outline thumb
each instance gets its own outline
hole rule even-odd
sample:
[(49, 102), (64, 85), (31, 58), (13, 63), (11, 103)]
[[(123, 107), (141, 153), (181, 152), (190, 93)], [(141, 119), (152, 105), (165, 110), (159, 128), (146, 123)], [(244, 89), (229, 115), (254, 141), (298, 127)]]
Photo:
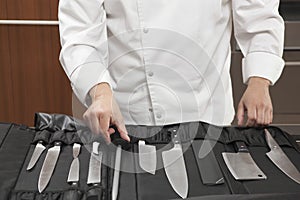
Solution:
[(244, 121), (244, 116), (245, 112), (244, 105), (241, 101), (238, 106), (237, 117), (239, 127), (240, 126), (242, 126)]

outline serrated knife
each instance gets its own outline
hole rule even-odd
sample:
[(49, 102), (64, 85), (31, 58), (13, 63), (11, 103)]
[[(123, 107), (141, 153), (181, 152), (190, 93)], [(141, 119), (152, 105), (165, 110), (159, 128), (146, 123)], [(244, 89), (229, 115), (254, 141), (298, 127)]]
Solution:
[(157, 161), (156, 154), (156, 147), (152, 145), (146, 145), (144, 140), (139, 140), (138, 144), (139, 152), (139, 163), (141, 168), (145, 171), (149, 173), (154, 175), (155, 174)]
[(300, 184), (300, 174), (298, 170), (294, 165), (289, 159), (280, 147), (267, 129), (265, 129), (265, 135), (268, 146), (272, 150), (267, 153), (266, 154), (275, 165), (283, 172), (289, 177), (293, 180), (299, 184)]
[(101, 171), (102, 157), (102, 153), (103, 152), (99, 151), (99, 142), (93, 142), (91, 155), (90, 156), (89, 166), (88, 175), (87, 184), (92, 184), (95, 186), (101, 183)]
[(79, 171), (80, 165), (78, 156), (79, 156), (81, 145), (77, 143), (74, 143), (73, 146), (73, 160), (70, 166), (67, 182), (73, 184), (73, 185), (77, 185), (79, 180)]
[(171, 149), (167, 151), (163, 151), (162, 154), (163, 163), (166, 174), (169, 181), (172, 187), (177, 194), (183, 199), (187, 197), (188, 193), (188, 181), (186, 169), (182, 148), (180, 142), (179, 137), (176, 132), (178, 130), (174, 129), (172, 131), (174, 134), (173, 139), (174, 147)]
[(60, 153), (61, 147), (61, 142), (55, 142), (53, 147), (49, 148), (43, 164), (39, 177), (38, 184), (38, 190), (40, 193), (45, 189), (48, 184), (50, 180), (54, 170)]

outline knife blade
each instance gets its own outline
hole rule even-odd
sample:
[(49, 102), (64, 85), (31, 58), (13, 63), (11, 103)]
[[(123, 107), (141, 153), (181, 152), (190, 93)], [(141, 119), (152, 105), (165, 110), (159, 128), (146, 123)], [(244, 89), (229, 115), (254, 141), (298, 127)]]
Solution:
[(91, 154), (89, 163), (89, 167), (87, 184), (92, 184), (95, 186), (101, 183), (101, 168), (103, 152), (99, 151), (99, 142), (93, 142), (93, 145)]
[(73, 146), (73, 160), (70, 167), (67, 181), (68, 183), (77, 184), (79, 180), (79, 167), (80, 165), (78, 156), (79, 156), (81, 145), (77, 143), (74, 143)]
[(300, 174), (298, 170), (295, 166), (290, 160), (280, 147), (267, 129), (265, 129), (265, 135), (267, 143), (270, 149), (271, 150), (267, 153), (266, 154), (273, 163), (284, 173), (290, 178), (299, 184), (300, 184)]
[(139, 150), (139, 163), (142, 169), (149, 173), (154, 175), (155, 174), (157, 161), (156, 156), (156, 147), (152, 145), (146, 145), (144, 140), (139, 140), (138, 144)]
[(253, 159), (249, 151), (244, 142), (235, 142), (236, 148), (238, 152), (237, 153), (233, 153), (223, 152), (222, 155), (226, 165), (233, 176), (236, 180), (255, 180), (266, 179), (267, 177), (257, 165)]
[(173, 148), (167, 151), (163, 151), (162, 154), (163, 161), (165, 172), (169, 181), (169, 182), (176, 193), (182, 198), (186, 198), (188, 194), (188, 181), (185, 163), (182, 149), (179, 138), (177, 134), (177, 130), (173, 129), (172, 131), (174, 134), (173, 140), (174, 146)]
[(46, 148), (43, 144), (43, 141), (38, 141), (38, 143), (36, 145), (33, 153), (26, 169), (26, 170), (30, 170), (34, 167), (37, 162), (39, 158), (42, 153)]
[(39, 176), (38, 185), (38, 189), (40, 193), (45, 189), (48, 184), (50, 180), (56, 165), (56, 163), (58, 159), (61, 147), (61, 142), (55, 142), (53, 147), (49, 148), (45, 159)]
[[(209, 140), (204, 140), (206, 141), (200, 140), (195, 140), (192, 142), (192, 146), (195, 156), (196, 156), (196, 160), (202, 181), (204, 185), (214, 185), (223, 184), (224, 182), (224, 178), (216, 158), (212, 150), (212, 148)], [(204, 148), (209, 148), (206, 150), (210, 151), (204, 156), (200, 156), (200, 149), (204, 147)]]

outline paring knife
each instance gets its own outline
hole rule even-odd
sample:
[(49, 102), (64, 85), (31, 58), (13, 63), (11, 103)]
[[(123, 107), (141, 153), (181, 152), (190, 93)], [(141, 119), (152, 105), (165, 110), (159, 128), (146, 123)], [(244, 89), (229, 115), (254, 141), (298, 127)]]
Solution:
[(146, 145), (144, 140), (139, 140), (138, 144), (139, 150), (139, 163), (142, 169), (149, 173), (154, 175), (155, 174), (157, 161), (156, 156), (156, 147), (152, 145)]
[(81, 145), (77, 143), (74, 143), (73, 146), (73, 160), (70, 167), (68, 177), (67, 182), (72, 184), (73, 185), (77, 185), (79, 180), (79, 173), (80, 165), (78, 156), (79, 156)]
[(188, 181), (186, 169), (182, 148), (180, 142), (179, 137), (176, 132), (178, 131), (174, 128), (172, 131), (174, 134), (173, 140), (174, 146), (173, 148), (167, 151), (163, 151), (162, 154), (163, 162), (165, 171), (168, 179), (172, 187), (177, 194), (182, 198), (186, 198), (188, 194)]
[[(200, 140), (195, 140), (192, 142), (192, 146), (196, 159), (196, 160), (202, 181), (204, 185), (214, 185), (223, 184), (224, 182), (224, 178), (216, 158), (212, 150), (212, 148), (209, 140), (204, 140), (206, 141)], [(200, 149), (204, 146), (209, 151), (206, 155), (203, 159), (200, 155)]]
[(299, 184), (300, 184), (300, 174), (298, 170), (294, 165), (289, 159), (280, 147), (267, 129), (265, 129), (265, 135), (268, 146), (272, 150), (267, 153), (266, 154), (275, 165), (283, 172), (289, 177), (293, 180)]
[(101, 168), (103, 152), (99, 151), (99, 143), (97, 142), (93, 142), (93, 145), (91, 154), (89, 163), (89, 167), (87, 184), (92, 184), (95, 186), (100, 184), (101, 180)]
[(38, 141), (38, 142), (35, 147), (34, 151), (29, 162), (26, 170), (31, 170), (35, 165), (39, 158), (42, 153), (46, 148), (43, 144), (43, 141)]
[(45, 159), (39, 176), (38, 185), (38, 189), (40, 193), (45, 189), (49, 182), (56, 165), (56, 163), (58, 159), (61, 147), (61, 142), (55, 142), (53, 147), (49, 148)]
[(33, 153), (27, 167), (27, 170), (31, 170), (34, 167), (38, 160), (40, 156), (46, 148), (43, 144), (44, 141), (48, 141), (51, 135), (51, 133), (47, 130), (43, 130), (39, 133), (41, 134), (37, 134), (36, 137), (38, 137), (38, 143), (36, 145)]
[(266, 179), (267, 177), (257, 165), (251, 156), (249, 151), (244, 142), (235, 142), (235, 145), (238, 152), (237, 153), (233, 153), (223, 152), (222, 155), (227, 167), (233, 176), (236, 180), (255, 180)]

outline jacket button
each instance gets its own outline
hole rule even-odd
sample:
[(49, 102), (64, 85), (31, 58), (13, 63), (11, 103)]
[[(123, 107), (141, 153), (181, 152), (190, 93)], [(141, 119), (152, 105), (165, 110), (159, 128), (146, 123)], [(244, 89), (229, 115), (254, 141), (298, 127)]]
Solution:
[(149, 29), (145, 28), (143, 28), (143, 32), (146, 33), (150, 32), (149, 31)]

